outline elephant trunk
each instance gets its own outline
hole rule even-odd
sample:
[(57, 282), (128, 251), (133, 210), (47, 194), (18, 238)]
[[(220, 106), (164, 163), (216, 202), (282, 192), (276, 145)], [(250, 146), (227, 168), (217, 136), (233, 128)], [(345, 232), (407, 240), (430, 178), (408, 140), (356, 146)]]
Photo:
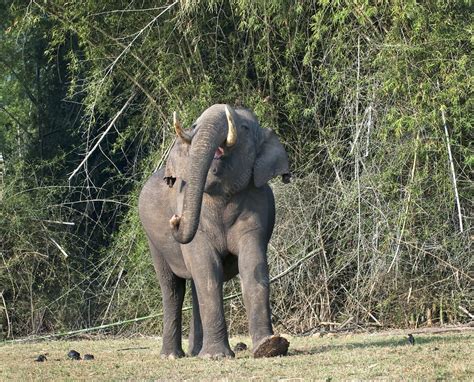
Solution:
[(222, 113), (218, 113), (213, 120), (200, 126), (192, 140), (190, 151), (190, 157), (187, 180), (183, 204), (183, 212), (181, 216), (174, 215), (170, 221), (173, 237), (181, 244), (187, 244), (193, 239), (196, 233), (199, 223), (203, 193), (208, 172), (215, 154), (221, 144), (223, 147), (227, 134), (227, 129), (221, 128), (227, 124), (222, 119), (226, 117)]

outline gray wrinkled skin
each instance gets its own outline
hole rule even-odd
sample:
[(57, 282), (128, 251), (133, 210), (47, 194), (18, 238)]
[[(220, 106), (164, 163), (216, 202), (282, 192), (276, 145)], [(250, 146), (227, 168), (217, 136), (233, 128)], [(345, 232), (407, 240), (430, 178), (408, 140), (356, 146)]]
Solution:
[[(153, 174), (145, 184), (139, 198), (139, 210), (140, 218), (147, 235), (154, 264), (162, 291), (164, 318), (162, 358), (176, 358), (184, 356), (181, 340), (182, 321), (181, 312), (185, 289), (185, 279), (192, 279), (193, 315), (189, 339), (189, 354), (207, 358), (233, 357), (235, 353), (230, 349), (223, 308), (223, 283), (240, 273), (244, 299), (254, 351), (260, 343), (273, 334), (270, 317), (269, 294), (269, 276), (266, 252), (274, 224), (275, 213), (273, 193), (267, 183), (272, 178), (282, 174), (288, 180), (289, 168), (286, 152), (276, 136), (271, 130), (261, 128), (253, 113), (245, 109), (231, 109), (238, 138), (235, 146), (225, 147), (228, 125), (223, 104), (217, 104), (210, 107), (200, 116), (189, 133), (193, 136), (192, 143), (187, 144), (178, 137), (165, 166)], [(172, 227), (170, 220), (176, 214), (180, 223)], [(219, 147), (224, 149), (224, 153), (219, 159), (214, 156)]]

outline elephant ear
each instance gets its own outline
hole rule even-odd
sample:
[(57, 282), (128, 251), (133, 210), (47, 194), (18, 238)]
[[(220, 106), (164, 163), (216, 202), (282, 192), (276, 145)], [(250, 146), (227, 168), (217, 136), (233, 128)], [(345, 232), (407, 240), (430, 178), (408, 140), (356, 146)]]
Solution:
[(270, 129), (262, 129), (262, 141), (255, 161), (253, 170), (254, 176), (254, 183), (256, 187), (261, 187), (267, 183), (271, 179), (281, 174), (284, 182), (287, 183), (290, 178), (290, 174), (288, 158), (287, 154), (283, 146), (280, 142), (276, 134)]
[(164, 180), (168, 185), (168, 186), (172, 188), (177, 178), (184, 179), (185, 175), (184, 172), (187, 167), (187, 163), (189, 155), (189, 149), (190, 145), (186, 143), (182, 140), (178, 138), (175, 142), (169, 154), (166, 164), (165, 169)]

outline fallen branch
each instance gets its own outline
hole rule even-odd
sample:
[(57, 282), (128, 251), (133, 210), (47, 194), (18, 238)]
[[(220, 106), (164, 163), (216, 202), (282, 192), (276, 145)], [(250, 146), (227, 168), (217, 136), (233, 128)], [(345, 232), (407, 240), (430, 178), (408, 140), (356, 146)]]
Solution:
[(130, 348), (125, 348), (117, 349), (117, 352), (123, 351), (136, 350), (143, 350), (150, 349), (150, 347), (128, 347)]
[[(142, 321), (153, 318), (161, 317), (164, 313), (157, 313), (146, 316), (112, 323), (89, 328), (85, 328), (66, 332), (55, 333), (47, 335), (30, 337), (19, 339), (5, 341), (4, 343), (25, 342), (32, 341), (36, 341), (49, 339), (61, 337), (66, 337), (98, 330), (105, 329), (125, 324), (137, 322)], [(191, 306), (183, 308), (183, 312), (192, 309)]]

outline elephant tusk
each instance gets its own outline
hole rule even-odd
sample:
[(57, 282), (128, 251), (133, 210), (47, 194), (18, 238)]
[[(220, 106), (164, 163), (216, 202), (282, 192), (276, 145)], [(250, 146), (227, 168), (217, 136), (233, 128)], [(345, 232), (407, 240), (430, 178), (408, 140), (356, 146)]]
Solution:
[(181, 222), (181, 217), (175, 214), (175, 215), (172, 216), (169, 222), (171, 228), (177, 230), (179, 228), (180, 220)]
[(176, 133), (185, 143), (190, 144), (191, 144), (192, 138), (189, 134), (184, 131), (179, 121), (178, 117), (177, 112), (173, 112), (173, 120), (174, 128)]
[(227, 104), (225, 107), (225, 111), (227, 119), (228, 125), (228, 134), (226, 140), (226, 146), (229, 147), (234, 146), (237, 140), (237, 131), (235, 126), (235, 122), (233, 116), (233, 112), (232, 114), (231, 109)]

